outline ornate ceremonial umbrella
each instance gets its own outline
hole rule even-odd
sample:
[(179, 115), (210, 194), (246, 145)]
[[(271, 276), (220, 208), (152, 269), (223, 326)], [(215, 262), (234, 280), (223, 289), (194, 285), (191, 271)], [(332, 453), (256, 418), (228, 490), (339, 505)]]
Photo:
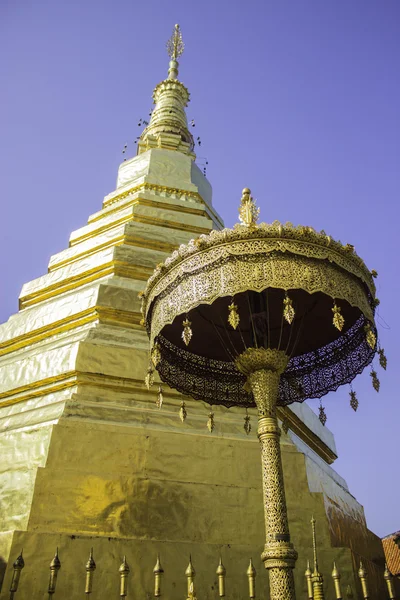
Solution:
[(182, 246), (154, 271), (142, 296), (142, 310), (151, 345), (151, 363), (147, 378), (149, 384), (154, 364), (162, 381), (195, 399), (226, 406), (258, 407), (258, 435), (261, 445), (266, 542), (262, 558), (269, 572), (271, 600), (295, 598), (293, 571), (297, 554), (290, 540), (282, 468), (276, 407), (320, 397), (346, 383), (350, 383), (374, 358), (377, 342), (374, 314), (376, 305), (374, 277), (350, 245), (342, 245), (323, 232), (317, 232), (312, 228), (279, 223), (257, 224), (258, 210), (248, 188), (243, 190), (239, 213), (241, 222), (232, 229), (211, 232)]

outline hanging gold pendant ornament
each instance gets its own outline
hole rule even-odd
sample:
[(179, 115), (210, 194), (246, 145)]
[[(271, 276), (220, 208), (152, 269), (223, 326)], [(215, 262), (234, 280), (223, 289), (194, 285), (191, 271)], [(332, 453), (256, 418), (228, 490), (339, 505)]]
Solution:
[(365, 328), (366, 336), (366, 340), (368, 344), (372, 350), (375, 349), (376, 343), (376, 336), (373, 330), (372, 329), (370, 324), (367, 324)]
[(232, 297), (232, 303), (228, 306), (229, 312), (228, 321), (232, 328), (236, 330), (239, 324), (240, 320), (240, 318), (238, 312), (238, 308), (236, 304), (235, 305), (234, 300)]
[(147, 373), (144, 380), (146, 386), (148, 390), (150, 389), (154, 382), (154, 372), (152, 366), (150, 365), (147, 370)]
[(212, 433), (215, 427), (214, 416), (214, 412), (211, 410), (208, 415), (207, 427), (210, 433)]
[(383, 348), (379, 348), (378, 351), (379, 359), (379, 363), (381, 367), (385, 370), (386, 370), (387, 366), (387, 358), (384, 352), (384, 350)]
[(379, 392), (380, 388), (380, 382), (377, 376), (377, 375), (376, 371), (372, 369), (370, 373), (370, 375), (372, 379), (372, 385), (374, 389), (378, 392)]
[(244, 429), (247, 435), (249, 435), (251, 431), (250, 415), (249, 417), (247, 410), (247, 408), (246, 410), (246, 414), (244, 418)]
[(189, 321), (187, 317), (186, 316), (185, 322), (184, 320), (182, 324), (183, 326), (182, 338), (187, 347), (188, 346), (192, 337), (193, 333), (191, 327), (191, 322)]
[(160, 346), (158, 342), (155, 342), (151, 352), (151, 359), (154, 366), (155, 368), (158, 365), (161, 359), (161, 353)]
[(359, 402), (356, 395), (356, 392), (351, 389), (350, 394), (350, 405), (352, 409), (356, 412), (359, 405)]
[(334, 305), (332, 309), (333, 315), (333, 325), (340, 331), (342, 331), (345, 321), (343, 316), (341, 313), (341, 308), (334, 301)]
[(321, 402), (320, 401), (319, 412), (319, 419), (323, 426), (325, 426), (327, 419), (326, 412), (325, 414), (325, 409), (323, 406)]
[(163, 400), (163, 396), (162, 387), (160, 384), (159, 388), (156, 403), (157, 408), (160, 409), (162, 408)]
[(184, 401), (182, 401), (181, 404), (179, 411), (179, 417), (182, 423), (186, 420), (187, 414), (186, 406)]
[(293, 322), (295, 315), (295, 311), (292, 304), (292, 300), (289, 297), (287, 293), (286, 292), (285, 297), (283, 303), (284, 303), (284, 307), (283, 314), (286, 321), (290, 324)]

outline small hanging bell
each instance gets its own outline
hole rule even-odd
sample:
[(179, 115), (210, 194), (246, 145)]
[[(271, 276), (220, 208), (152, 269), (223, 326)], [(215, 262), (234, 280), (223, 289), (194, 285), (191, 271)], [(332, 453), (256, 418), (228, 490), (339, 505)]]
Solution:
[(148, 390), (150, 389), (154, 382), (154, 371), (151, 365), (150, 365), (147, 370), (147, 373), (145, 377), (145, 384)]
[(179, 411), (179, 417), (182, 423), (186, 420), (187, 414), (186, 406), (184, 401), (182, 401), (181, 404)]
[(183, 322), (183, 327), (182, 338), (187, 347), (189, 344), (193, 334), (191, 327), (191, 322), (190, 322), (187, 317)]
[(352, 409), (356, 412), (359, 405), (359, 402), (356, 395), (356, 392), (351, 389), (350, 394), (350, 405)]
[(377, 375), (376, 371), (372, 369), (370, 373), (370, 375), (372, 379), (372, 385), (374, 389), (378, 392), (379, 392), (380, 386), (380, 382), (377, 376)]
[(235, 305), (234, 300), (232, 297), (232, 303), (228, 306), (229, 312), (228, 321), (232, 328), (236, 330), (238, 326), (240, 321), (240, 317), (238, 312), (238, 308), (236, 304)]
[(159, 388), (156, 403), (157, 408), (160, 409), (161, 409), (163, 402), (163, 396), (162, 387), (160, 384)]
[(319, 412), (319, 419), (323, 426), (325, 426), (327, 419), (326, 412), (325, 414), (325, 409), (323, 406), (321, 402), (320, 401)]
[(341, 308), (334, 301), (333, 309), (332, 307), (333, 317), (333, 325), (340, 331), (342, 331), (345, 321), (343, 316), (341, 313)]
[(292, 304), (292, 300), (291, 300), (286, 291), (285, 295), (283, 303), (284, 303), (283, 315), (286, 321), (290, 324), (293, 322), (295, 315), (295, 311)]
[(367, 324), (365, 327), (366, 337), (367, 344), (369, 345), (372, 350), (375, 349), (376, 343), (376, 336), (374, 332), (371, 327), (371, 324)]
[(151, 359), (154, 366), (155, 368), (158, 365), (161, 359), (161, 353), (160, 346), (158, 342), (155, 342), (155, 343), (151, 351)]
[(247, 410), (247, 408), (246, 410), (246, 414), (244, 418), (244, 429), (247, 435), (249, 435), (251, 431), (250, 415), (249, 417)]
[(379, 363), (381, 367), (385, 370), (386, 370), (387, 366), (387, 358), (384, 352), (384, 350), (383, 348), (379, 348), (378, 351), (379, 359)]
[(207, 426), (208, 429), (210, 433), (212, 433), (215, 427), (214, 416), (214, 412), (211, 410), (208, 415)]

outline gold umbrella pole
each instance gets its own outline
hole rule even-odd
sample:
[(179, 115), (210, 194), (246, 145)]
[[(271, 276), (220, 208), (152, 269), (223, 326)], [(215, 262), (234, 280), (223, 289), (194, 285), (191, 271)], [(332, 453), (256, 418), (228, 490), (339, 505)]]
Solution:
[(276, 413), (280, 377), (287, 365), (288, 358), (284, 352), (279, 350), (259, 348), (249, 348), (236, 359), (236, 367), (247, 376), (248, 383), (251, 388), (258, 411), (259, 416), (258, 425), (258, 435), (261, 447), (264, 507), (266, 532), (266, 542), (262, 557), (265, 567), (269, 570), (270, 588), (270, 600), (295, 600), (295, 592), (293, 570), (297, 558), (297, 554), (290, 540), (282, 466), (280, 443), (280, 433)]

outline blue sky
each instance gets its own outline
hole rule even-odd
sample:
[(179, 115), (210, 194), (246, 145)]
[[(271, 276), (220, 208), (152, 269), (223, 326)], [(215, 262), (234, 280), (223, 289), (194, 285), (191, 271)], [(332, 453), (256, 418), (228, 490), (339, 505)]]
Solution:
[(334, 466), (347, 481), (351, 491), (364, 506), (370, 529), (382, 536), (400, 528), (398, 501), (400, 490), (398, 471), (399, 388), (396, 365), (400, 358), (398, 237), (400, 177), (400, 83), (398, 69), (400, 54), (400, 4), (395, 0), (354, 0), (347, 2), (310, 0), (240, 1), (210, 0), (194, 1), (76, 0), (3, 0), (0, 4), (0, 74), (0, 175), (2, 212), (0, 246), (0, 322), (17, 310), (17, 300), (22, 284), (45, 273), (49, 257), (67, 246), (70, 232), (85, 224), (89, 215), (100, 209), (103, 196), (114, 189), (123, 144), (128, 143), (128, 155), (134, 155), (139, 118), (149, 114), (153, 87), (166, 76), (168, 63), (164, 45), (175, 23), (180, 22), (186, 45), (179, 76), (192, 93), (187, 117), (196, 119), (195, 134), (200, 136), (199, 163), (208, 160), (208, 177), (213, 185), (215, 206), (229, 227), (235, 222), (242, 187), (250, 187), (260, 206), (262, 219), (298, 222), (324, 230), (344, 243), (351, 242), (370, 268), (378, 270), (379, 332), (388, 357), (388, 372), (380, 370), (381, 392), (374, 392), (367, 372), (354, 382), (361, 406), (356, 414), (349, 408), (347, 387), (324, 398), (330, 429), (335, 433), (339, 457)]

